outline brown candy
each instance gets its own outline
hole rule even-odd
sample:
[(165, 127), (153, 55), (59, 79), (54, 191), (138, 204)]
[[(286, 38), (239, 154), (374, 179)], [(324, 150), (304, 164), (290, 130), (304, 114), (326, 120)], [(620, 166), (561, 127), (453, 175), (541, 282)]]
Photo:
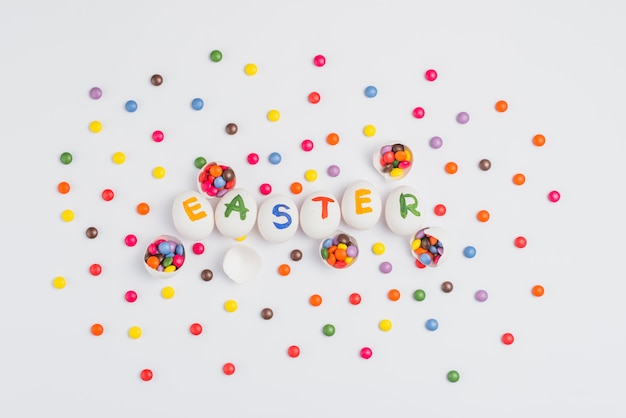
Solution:
[(453, 288), (453, 284), (449, 281), (446, 281), (442, 283), (441, 288), (443, 292), (448, 293), (452, 292)]
[(491, 168), (491, 164), (490, 160), (486, 159), (482, 159), (479, 163), (479, 168), (484, 171), (486, 171), (490, 169)]
[(238, 131), (238, 126), (234, 123), (228, 123), (225, 128), (226, 133), (230, 135), (233, 135), (237, 133)]
[(202, 280), (206, 281), (210, 281), (213, 277), (213, 273), (210, 269), (206, 269), (202, 271), (200, 277), (201, 275)]
[(235, 175), (233, 170), (231, 169), (227, 169), (222, 172), (222, 178), (227, 182), (231, 181), (231, 180), (235, 179)]
[(272, 318), (273, 317), (273, 313), (272, 309), (268, 308), (264, 308), (261, 312), (261, 317), (266, 320), (268, 320)]
[(97, 228), (93, 227), (89, 227), (85, 232), (87, 238), (92, 239), (96, 238), (98, 236), (98, 232)]
[(163, 77), (162, 76), (158, 74), (154, 74), (151, 78), (151, 84), (155, 86), (159, 86), (161, 85), (163, 81)]
[(299, 249), (295, 249), (291, 252), (290, 256), (293, 261), (300, 261), (302, 258), (302, 253)]
[(400, 151), (404, 151), (405, 149), (404, 145), (402, 144), (395, 144), (392, 146), (392, 150), (394, 153)]

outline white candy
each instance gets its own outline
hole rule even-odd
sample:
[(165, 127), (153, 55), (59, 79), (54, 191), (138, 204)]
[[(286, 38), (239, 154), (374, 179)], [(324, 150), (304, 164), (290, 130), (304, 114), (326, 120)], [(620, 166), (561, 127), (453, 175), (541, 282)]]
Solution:
[(179, 194), (175, 197), (172, 207), (172, 216), (174, 225), (176, 229), (182, 237), (191, 240), (201, 240), (209, 236), (212, 232), (214, 228), (214, 214), (212, 206), (206, 198), (198, 192), (192, 191), (188, 191)]
[(311, 238), (320, 239), (332, 234), (338, 229), (341, 219), (341, 211), (337, 198), (328, 192), (318, 191), (308, 196), (303, 203), (300, 212), (300, 222), (303, 232)]
[(419, 230), (423, 222), (423, 215), (421, 212), (420, 202), (416, 191), (412, 188), (408, 186), (399, 186), (390, 193), (386, 201), (385, 208), (385, 216), (386, 222), (391, 231), (398, 235), (407, 236), (414, 234)]
[(233, 189), (224, 195), (218, 202), (215, 209), (215, 223), (217, 228), (222, 235), (231, 238), (239, 238), (248, 234), (255, 225), (257, 216), (257, 204), (252, 194), (244, 189)]
[(289, 197), (284, 195), (275, 195), (267, 198), (261, 205), (258, 210), (257, 225), (260, 233), (264, 239), (271, 243), (277, 243), (284, 242), (292, 238), (297, 231), (299, 223), (299, 215), (298, 208), (294, 201)]
[(341, 213), (346, 224), (358, 230), (366, 230), (374, 226), (378, 221), (382, 213), (382, 204), (380, 196), (371, 183), (364, 180), (359, 180), (347, 187), (344, 193), (341, 204)]

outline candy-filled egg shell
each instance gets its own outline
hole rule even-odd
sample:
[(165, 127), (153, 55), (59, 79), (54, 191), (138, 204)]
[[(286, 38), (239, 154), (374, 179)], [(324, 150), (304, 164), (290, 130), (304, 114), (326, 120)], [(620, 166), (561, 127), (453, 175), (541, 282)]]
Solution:
[(157, 278), (171, 278), (183, 267), (186, 255), (184, 246), (179, 238), (169, 235), (160, 235), (153, 240), (147, 247), (143, 259), (144, 266), (150, 275)]
[(388, 180), (399, 180), (405, 177), (409, 173), (413, 166), (414, 161), (414, 157), (413, 153), (409, 147), (400, 143), (386, 144), (375, 150), (373, 154), (373, 165), (378, 173)]

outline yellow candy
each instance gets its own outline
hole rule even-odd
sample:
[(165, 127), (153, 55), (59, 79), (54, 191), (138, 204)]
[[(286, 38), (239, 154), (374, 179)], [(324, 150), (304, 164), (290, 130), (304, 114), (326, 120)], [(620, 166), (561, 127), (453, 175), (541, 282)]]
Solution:
[(307, 181), (312, 182), (316, 180), (318, 176), (318, 174), (315, 170), (311, 169), (305, 172), (304, 176)]
[(244, 67), (244, 71), (246, 75), (250, 76), (254, 76), (257, 72), (258, 70), (257, 66), (253, 63), (249, 63)]
[(376, 133), (376, 129), (374, 125), (367, 125), (363, 128), (363, 132), (365, 136), (370, 137), (374, 136)]
[(122, 164), (125, 162), (126, 158), (125, 154), (122, 152), (117, 152), (113, 154), (112, 159), (115, 164)]
[(347, 249), (347, 245), (344, 243), (339, 243), (337, 246), (338, 249), (341, 249), (346, 250)]
[(372, 245), (372, 252), (377, 255), (380, 255), (384, 253), (385, 251), (385, 246), (383, 243), (379, 242), (376, 243)]
[(170, 299), (174, 297), (175, 293), (175, 289), (169, 286), (167, 286), (163, 288), (161, 292), (162, 297), (166, 299)]
[(344, 261), (348, 265), (352, 263), (354, 259), (353, 257), (346, 257)]
[(247, 235), (244, 235), (238, 238), (235, 238), (236, 241), (240, 242), (244, 241), (247, 237)]
[(380, 330), (386, 332), (392, 329), (392, 324), (390, 320), (386, 319), (379, 321), (379, 326)]
[(405, 153), (405, 161), (409, 161), (410, 163), (411, 159), (411, 153), (408, 149), (406, 146), (404, 151)]
[(62, 220), (66, 222), (72, 222), (75, 216), (73, 211), (68, 209), (66, 210), (64, 210), (61, 215)]
[(176, 270), (176, 266), (172, 265), (170, 265), (166, 267), (163, 270), (163, 272), (172, 272)]
[(398, 177), (402, 175), (403, 174), (403, 170), (399, 168), (393, 168), (389, 173), (390, 177)]
[(130, 338), (137, 339), (141, 337), (142, 333), (142, 332), (141, 328), (137, 326), (134, 326), (129, 329), (128, 334)]
[(92, 121), (89, 125), (89, 130), (93, 133), (97, 133), (101, 131), (102, 129), (102, 123), (99, 121)]
[(421, 247), (421, 241), (418, 239), (411, 241), (411, 247), (414, 251)]
[(237, 302), (234, 300), (227, 300), (224, 304), (224, 309), (228, 312), (234, 312), (237, 310), (238, 306)]
[(52, 283), (54, 288), (59, 289), (63, 289), (66, 285), (66, 281), (64, 277), (59, 276), (55, 278), (54, 278)]
[(165, 178), (166, 172), (165, 168), (158, 166), (154, 168), (152, 173), (154, 178), (159, 179)]
[(268, 120), (275, 122), (279, 120), (280, 118), (280, 112), (277, 110), (275, 109), (268, 111), (267, 116)]

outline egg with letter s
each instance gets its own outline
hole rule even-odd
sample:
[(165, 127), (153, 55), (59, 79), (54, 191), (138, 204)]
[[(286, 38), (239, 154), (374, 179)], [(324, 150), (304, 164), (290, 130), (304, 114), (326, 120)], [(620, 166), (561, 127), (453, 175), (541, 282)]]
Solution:
[(277, 243), (284, 242), (292, 238), (297, 231), (299, 223), (299, 214), (297, 205), (290, 197), (283, 195), (275, 195), (267, 198), (261, 205), (258, 210), (257, 222), (258, 230), (265, 240), (271, 243)]
[(248, 191), (244, 189), (233, 189), (222, 196), (216, 205), (215, 212), (215, 224), (220, 233), (225, 236), (231, 238), (240, 238), (248, 234), (255, 225), (257, 216), (257, 205), (253, 195)]
[(201, 193), (194, 191), (187, 191), (177, 195), (174, 199), (172, 206), (172, 216), (174, 225), (176, 229), (182, 237), (191, 240), (200, 240), (209, 236), (212, 232), (214, 228), (214, 212), (210, 203)]
[(378, 221), (382, 213), (382, 202), (379, 194), (370, 182), (363, 180), (358, 180), (347, 187), (343, 195), (341, 206), (341, 211), (344, 221), (350, 226), (358, 230), (367, 230), (374, 226)]

